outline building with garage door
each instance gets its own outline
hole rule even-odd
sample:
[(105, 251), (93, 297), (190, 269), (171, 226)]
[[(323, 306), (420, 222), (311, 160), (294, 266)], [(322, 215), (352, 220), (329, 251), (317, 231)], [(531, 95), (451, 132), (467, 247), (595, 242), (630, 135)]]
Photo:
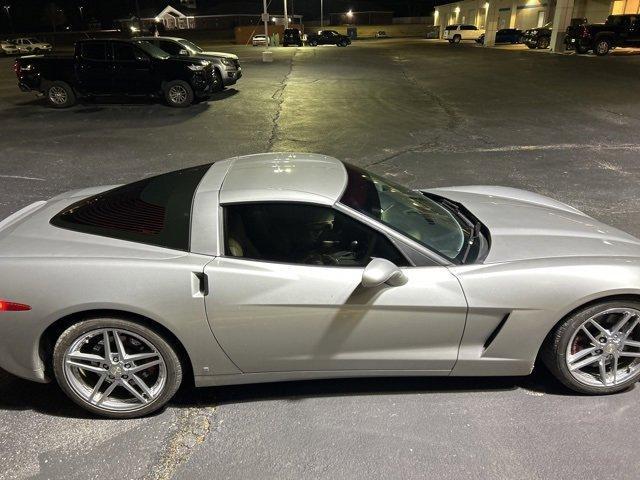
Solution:
[[(605, 22), (607, 15), (621, 13), (638, 13), (640, 0), (495, 0), (487, 2), (486, 0), (465, 0), (437, 6), (434, 15), (434, 25), (440, 26), (441, 37), (445, 26), (456, 23), (465, 23), (475, 25), (487, 31), (485, 45), (493, 45), (495, 38), (495, 31), (505, 28), (516, 28), (524, 30), (541, 26), (549, 22), (553, 22), (551, 46), (553, 51), (562, 51), (563, 45), (563, 35), (572, 18), (586, 18), (589, 23)], [(561, 32), (559, 36), (556, 32)]]

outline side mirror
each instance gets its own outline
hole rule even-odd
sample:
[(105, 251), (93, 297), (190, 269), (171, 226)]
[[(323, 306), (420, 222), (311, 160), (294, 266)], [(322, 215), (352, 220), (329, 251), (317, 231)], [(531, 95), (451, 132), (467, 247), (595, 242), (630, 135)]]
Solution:
[(399, 286), (404, 284), (407, 282), (407, 278), (398, 266), (387, 260), (382, 258), (373, 258), (365, 268), (362, 277), (361, 285), (365, 288), (376, 287), (386, 283), (391, 286)]
[(185, 49), (181, 49), (178, 53), (180, 56), (189, 56), (189, 52)]

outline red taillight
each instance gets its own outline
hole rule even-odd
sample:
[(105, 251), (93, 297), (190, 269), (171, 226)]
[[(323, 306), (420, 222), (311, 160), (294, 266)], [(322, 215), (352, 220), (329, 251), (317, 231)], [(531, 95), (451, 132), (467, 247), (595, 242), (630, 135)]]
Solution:
[(16, 74), (19, 75), (20, 75), (20, 65), (17, 59), (14, 63), (13, 69)]
[(582, 28), (582, 37), (586, 38), (587, 36), (588, 38), (589, 34), (587, 27), (583, 25)]
[(4, 300), (0, 300), (0, 312), (15, 311), (27, 311), (31, 310), (31, 306), (24, 304), (12, 302)]

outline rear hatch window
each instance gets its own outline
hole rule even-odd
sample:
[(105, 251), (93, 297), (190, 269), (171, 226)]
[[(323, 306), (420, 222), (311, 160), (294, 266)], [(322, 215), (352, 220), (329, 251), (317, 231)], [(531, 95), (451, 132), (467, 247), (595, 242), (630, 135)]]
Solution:
[(174, 249), (188, 251), (189, 245), (192, 201), (198, 184), (211, 165), (209, 164), (168, 173), (125, 185), (82, 200), (68, 207), (51, 219), (51, 225), (80, 232), (159, 246)]

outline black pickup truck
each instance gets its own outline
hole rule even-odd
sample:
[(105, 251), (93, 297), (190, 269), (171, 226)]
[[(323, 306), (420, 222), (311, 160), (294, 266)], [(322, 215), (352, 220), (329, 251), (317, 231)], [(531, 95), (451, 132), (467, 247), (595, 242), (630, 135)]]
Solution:
[(51, 106), (58, 108), (68, 107), (76, 103), (77, 97), (108, 96), (147, 96), (164, 98), (168, 105), (174, 107), (186, 107), (196, 99), (204, 99), (213, 92), (214, 72), (211, 63), (198, 59), (172, 57), (146, 41), (109, 39), (105, 40), (85, 40), (76, 43), (74, 55), (69, 57), (55, 56), (26, 56), (17, 59), (14, 67), (18, 80), (19, 88), (23, 91), (36, 91), (44, 94)]
[(565, 40), (568, 49), (574, 47), (578, 54), (584, 54), (591, 50), (598, 56), (604, 56), (613, 48), (621, 46), (640, 46), (640, 15), (636, 14), (628, 15), (610, 15), (604, 24), (585, 24), (571, 27), (567, 30)]
[(351, 41), (349, 37), (341, 34), (336, 31), (332, 30), (323, 30), (315, 34), (309, 34), (307, 37), (307, 44), (314, 47), (320, 45), (336, 45), (340, 47), (345, 47), (351, 44)]

